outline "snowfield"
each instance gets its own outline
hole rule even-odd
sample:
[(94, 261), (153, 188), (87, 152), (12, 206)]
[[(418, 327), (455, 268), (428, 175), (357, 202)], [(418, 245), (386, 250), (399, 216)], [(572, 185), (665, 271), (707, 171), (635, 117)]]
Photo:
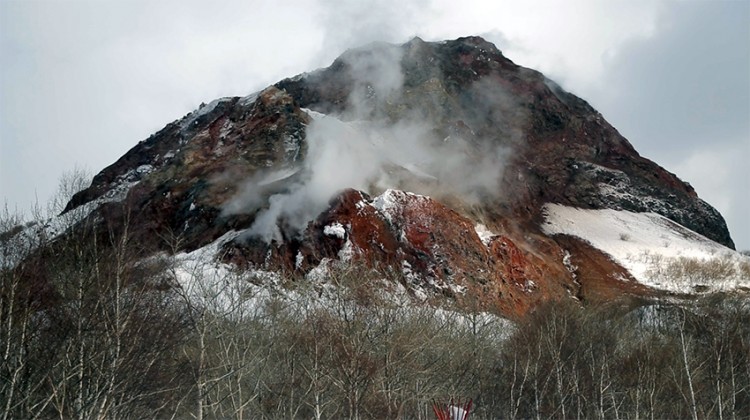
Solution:
[[(337, 316), (359, 310), (370, 310), (344, 298), (346, 286), (338, 285), (336, 279), (347, 271), (347, 261), (324, 260), (306, 276), (311, 288), (297, 290), (283, 286), (284, 279), (280, 273), (256, 269), (243, 271), (232, 265), (220, 262), (217, 258), (223, 245), (242, 235), (246, 230), (228, 232), (210, 244), (190, 252), (182, 252), (172, 256), (161, 255), (152, 258), (164, 258), (168, 263), (168, 271), (177, 284), (177, 297), (181, 304), (191, 308), (205, 310), (228, 319), (239, 320), (262, 313), (271, 301), (276, 301), (302, 316), (313, 310), (325, 310)], [(373, 282), (383, 287), (376, 287), (373, 292), (390, 305), (392, 309), (401, 311), (404, 316), (418, 316), (425, 311), (444, 323), (461, 328), (492, 328), (498, 341), (504, 340), (515, 330), (515, 324), (509, 320), (488, 312), (465, 313), (456, 309), (436, 307), (424, 304), (427, 294), (420, 289), (414, 291), (417, 296), (416, 301), (401, 283), (382, 278)], [(419, 293), (425, 296), (420, 300)]]
[(637, 281), (652, 288), (678, 293), (690, 293), (734, 290), (740, 288), (750, 289), (750, 258), (711, 240), (655, 213), (637, 213), (621, 210), (586, 210), (555, 204), (546, 204), (544, 208), (545, 220), (542, 226), (544, 232), (549, 235), (563, 234), (580, 238), (608, 255), (616, 262), (628, 270)]

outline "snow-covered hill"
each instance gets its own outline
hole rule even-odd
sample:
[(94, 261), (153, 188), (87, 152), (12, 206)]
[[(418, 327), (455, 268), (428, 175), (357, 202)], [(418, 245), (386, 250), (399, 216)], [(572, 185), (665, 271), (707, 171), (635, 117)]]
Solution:
[(677, 293), (686, 293), (724, 291), (742, 288), (750, 290), (750, 258), (704, 237), (660, 215), (653, 213), (637, 213), (621, 210), (602, 209), (598, 210), (581, 209), (557, 204), (546, 204), (544, 208), (545, 222), (542, 227), (545, 233), (552, 235), (564, 234), (580, 238), (609, 255), (616, 262), (628, 270), (637, 281), (654, 288)]

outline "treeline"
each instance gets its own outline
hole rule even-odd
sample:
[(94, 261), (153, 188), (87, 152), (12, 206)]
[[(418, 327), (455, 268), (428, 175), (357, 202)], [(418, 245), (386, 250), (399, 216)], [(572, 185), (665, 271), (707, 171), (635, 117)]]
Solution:
[[(457, 397), (474, 399), (473, 418), (750, 418), (750, 303), (746, 297), (723, 295), (680, 304), (666, 302), (635, 305), (582, 306), (576, 302), (553, 302), (514, 322), (468, 309), (409, 305), (380, 289), (399, 280), (355, 266), (331, 271), (325, 282), (313, 285), (302, 280), (281, 279), (273, 289), (258, 287), (256, 273), (220, 270), (207, 260), (187, 264), (171, 257), (142, 259), (140, 246), (128, 235), (127, 222), (124, 228), (107, 236), (87, 234), (84, 227), (49, 244), (43, 235), (1, 235), (0, 242), (3, 259), (0, 274), (0, 414), (3, 419), (52, 418), (432, 418), (432, 402)], [(14, 221), (6, 217), (2, 232), (8, 232)]]

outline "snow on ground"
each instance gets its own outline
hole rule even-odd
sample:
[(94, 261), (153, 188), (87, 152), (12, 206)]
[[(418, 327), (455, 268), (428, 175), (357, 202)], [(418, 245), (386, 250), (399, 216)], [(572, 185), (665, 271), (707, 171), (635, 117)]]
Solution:
[(393, 212), (400, 207), (399, 199), (403, 199), (402, 192), (396, 190), (388, 189), (386, 191), (372, 200), (370, 204), (384, 215), (388, 221), (392, 221), (391, 214)]
[(426, 200), (428, 197), (408, 192), (402, 191), (400, 190), (388, 189), (380, 195), (372, 199), (370, 205), (379, 211), (389, 222), (393, 222), (392, 217), (400, 212), (400, 210), (406, 202), (408, 198), (413, 198), (417, 200)]
[(480, 223), (475, 226), (475, 230), (480, 239), (485, 246), (489, 246), (490, 240), (498, 235), (490, 231), (485, 225)]
[[(335, 222), (325, 226), (323, 230), (324, 235), (341, 239), (346, 241), (338, 253), (339, 263), (348, 263), (357, 252), (356, 248), (347, 236), (347, 229), (340, 222)], [(350, 230), (352, 225), (347, 225)]]
[(189, 252), (184, 252), (168, 258), (172, 264), (170, 270), (179, 286), (178, 295), (181, 303), (197, 310), (207, 310), (214, 314), (235, 320), (256, 316), (266, 310), (271, 299), (299, 317), (318, 311), (327, 311), (336, 316), (353, 317), (356, 313), (366, 314), (373, 311), (398, 310), (403, 317), (429, 317), (445, 327), (470, 331), (480, 330), (495, 337), (498, 341), (502, 341), (513, 331), (514, 325), (511, 321), (486, 312), (466, 313), (450, 307), (442, 308), (425, 305), (422, 299), (414, 299), (404, 286), (387, 278), (373, 279), (372, 294), (389, 305), (382, 308), (361, 306), (351, 299), (351, 293), (338, 283), (346, 273), (346, 266), (341, 262), (325, 259), (305, 277), (309, 281), (299, 289), (285, 288), (283, 277), (278, 273), (259, 270), (240, 271), (232, 265), (219, 262), (216, 257), (223, 245), (241, 235), (241, 231), (231, 231), (205, 247)]
[(680, 293), (690, 293), (750, 288), (750, 258), (704, 237), (660, 215), (653, 213), (637, 213), (621, 210), (586, 210), (555, 204), (546, 204), (544, 208), (545, 221), (541, 228), (549, 235), (564, 234), (581, 238), (596, 248), (611, 256), (613, 260), (628, 270), (635, 279), (641, 283), (658, 289)]
[(271, 297), (272, 290), (279, 287), (282, 279), (279, 273), (255, 269), (241, 272), (233, 265), (220, 262), (217, 258), (222, 246), (241, 235), (244, 231), (230, 231), (208, 245), (190, 252), (182, 252), (168, 258), (171, 273), (179, 286), (179, 293), (186, 304), (192, 307), (204, 309), (223, 316), (232, 317), (242, 316), (256, 310), (260, 302)]
[(55, 216), (40, 220), (27, 223), (15, 234), (3, 240), (0, 244), (0, 268), (7, 269), (13, 268), (26, 257), (38, 248), (52, 242), (71, 227), (86, 218), (95, 207), (92, 203), (88, 203), (64, 214)]
[(105, 203), (119, 202), (124, 200), (131, 188), (140, 182), (140, 178), (153, 171), (153, 167), (149, 165), (143, 165), (134, 170), (131, 170), (110, 184), (110, 189), (96, 199), (77, 207), (62, 214), (58, 214), (28, 223), (16, 234), (3, 243), (3, 249), (0, 253), (0, 267), (7, 268), (14, 267), (26, 256), (42, 245), (50, 243), (74, 226), (86, 219), (96, 208)]
[(180, 122), (180, 126), (181, 132), (191, 127), (196, 123), (199, 118), (212, 112), (218, 106), (223, 103), (233, 100), (233, 98), (229, 97), (224, 97), (215, 100), (206, 105), (204, 105), (190, 113), (184, 118)]
[(331, 315), (351, 318), (355, 316), (367, 316), (384, 311), (398, 311), (400, 320), (412, 317), (440, 322), (444, 327), (468, 331), (486, 331), (499, 341), (505, 339), (514, 327), (512, 322), (492, 314), (484, 312), (469, 314), (450, 308), (436, 308), (414, 299), (404, 286), (387, 278), (374, 279), (372, 293), (389, 305), (383, 307), (361, 306), (352, 300), (350, 294), (332, 281), (329, 264), (333, 262), (325, 259), (318, 269), (309, 273), (307, 278), (310, 282), (298, 290), (285, 287), (283, 278), (279, 273), (260, 270), (240, 271), (233, 265), (220, 262), (217, 258), (223, 245), (241, 235), (243, 231), (230, 231), (210, 244), (190, 252), (182, 252), (172, 256), (162, 254), (143, 260), (141, 264), (166, 263), (166, 270), (176, 282), (176, 294), (171, 298), (178, 305), (200, 313), (204, 311), (236, 321), (247, 319), (259, 319), (268, 309), (270, 302), (278, 303), (280, 307), (303, 319), (306, 315), (327, 310)]
[(326, 117), (326, 114), (321, 113), (307, 108), (301, 108), (302, 111), (306, 113), (314, 120), (320, 120)]
[(241, 106), (247, 106), (251, 105), (256, 101), (259, 96), (261, 92), (262, 91), (258, 91), (253, 93), (252, 93), (239, 99), (238, 104)]
[(346, 235), (346, 231), (343, 225), (339, 222), (335, 222), (335, 223), (325, 226), (323, 230), (324, 235), (335, 237), (337, 237), (341, 239), (345, 239)]
[(239, 233), (235, 231), (230, 231), (209, 245), (190, 252), (182, 252), (171, 257), (171, 272), (182, 290), (185, 300), (193, 305), (205, 307), (218, 312), (225, 312), (234, 307), (239, 291), (229, 280), (231, 272), (231, 266), (216, 261), (216, 254), (223, 244), (235, 238)]
[(354, 256), (358, 251), (349, 238), (348, 237), (343, 247), (338, 251), (338, 257), (341, 262), (346, 263), (350, 262)]
[(12, 247), (12, 250), (0, 251), (0, 267), (13, 267), (24, 257), (42, 245), (53, 241), (74, 226), (83, 221), (102, 204), (120, 202), (124, 200), (131, 189), (140, 182), (142, 178), (154, 171), (154, 167), (150, 165), (142, 165), (121, 175), (114, 181), (109, 184), (109, 189), (96, 199), (61, 214), (57, 214), (31, 223), (27, 223), (21, 231), (8, 240), (4, 247)]

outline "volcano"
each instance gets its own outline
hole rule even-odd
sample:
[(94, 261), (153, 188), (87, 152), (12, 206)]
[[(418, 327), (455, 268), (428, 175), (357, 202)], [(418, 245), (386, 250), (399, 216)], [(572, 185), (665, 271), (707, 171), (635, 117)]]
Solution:
[[(76, 214), (76, 223), (94, 225), (93, 236), (126, 230), (142, 244), (138, 251), (143, 259), (159, 254), (194, 255), (250, 273), (276, 273), (297, 281), (316, 282), (336, 267), (350, 264), (390, 273), (393, 285), (415, 300), (450, 299), (467, 301), (505, 316), (519, 316), (543, 301), (565, 299), (598, 301), (629, 297), (637, 298), (748, 288), (747, 258), (737, 254), (723, 217), (676, 176), (643, 156), (587, 102), (566, 91), (539, 72), (517, 65), (481, 37), (467, 37), (443, 42), (425, 42), (417, 37), (402, 45), (377, 43), (345, 52), (328, 67), (286, 79), (249, 96), (220, 98), (173, 122), (140, 143), (94, 177), (90, 186), (72, 196), (62, 216)], [(662, 279), (663, 270), (688, 259), (702, 262), (720, 260), (728, 267), (722, 281), (684, 273)]]

